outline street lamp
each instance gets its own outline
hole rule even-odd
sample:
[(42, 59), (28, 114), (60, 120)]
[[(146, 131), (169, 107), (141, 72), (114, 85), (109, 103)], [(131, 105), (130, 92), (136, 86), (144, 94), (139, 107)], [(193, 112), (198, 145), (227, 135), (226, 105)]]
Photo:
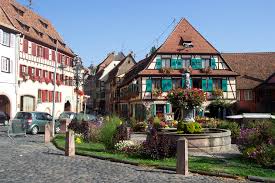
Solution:
[(81, 79), (80, 73), (83, 68), (82, 62), (80, 57), (79, 56), (75, 56), (77, 57), (74, 57), (74, 61), (75, 67), (74, 66), (75, 74), (75, 83), (76, 89), (75, 87), (76, 93), (76, 112), (78, 112), (79, 98), (78, 93), (80, 85)]

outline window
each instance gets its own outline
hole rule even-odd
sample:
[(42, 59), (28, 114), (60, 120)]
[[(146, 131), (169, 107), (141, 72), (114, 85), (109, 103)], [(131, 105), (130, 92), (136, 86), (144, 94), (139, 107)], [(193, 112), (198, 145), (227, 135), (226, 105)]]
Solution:
[(10, 33), (8, 33), (3, 31), (3, 35), (2, 44), (6, 46), (10, 46)]
[(162, 68), (167, 67), (165, 68), (170, 68), (170, 59), (166, 58), (162, 59)]
[(183, 59), (183, 67), (188, 68), (190, 65), (190, 59), (185, 59), (187, 58)]
[(192, 48), (193, 46), (192, 41), (182, 41), (182, 44), (184, 48)]
[(208, 59), (202, 59), (202, 68), (208, 68), (210, 65), (210, 60)]
[(222, 80), (220, 79), (213, 79), (213, 89), (222, 89)]
[(15, 11), (21, 16), (25, 15), (24, 14), (24, 12), (25, 11), (21, 10), (14, 5), (12, 5)]
[(48, 28), (48, 24), (43, 21), (39, 19), (40, 22), (43, 27), (47, 29)]
[(20, 25), (23, 29), (24, 30), (28, 32), (29, 32), (30, 27), (27, 25), (18, 20), (17, 20)]
[(28, 53), (28, 40), (24, 39), (23, 42), (23, 51), (24, 53)]
[(37, 46), (37, 56), (39, 57), (43, 57), (43, 47), (41, 46)]
[(252, 90), (244, 90), (244, 100), (253, 100), (253, 95)]
[(6, 73), (10, 73), (11, 71), (11, 62), (9, 58), (3, 57), (1, 59), (1, 71)]
[(161, 89), (161, 79), (152, 79), (152, 85), (153, 87), (151, 88), (156, 89)]
[(156, 114), (158, 115), (159, 114), (163, 114), (164, 112), (164, 104), (157, 104), (156, 107)]
[(177, 78), (178, 79), (172, 79), (172, 83), (173, 89), (181, 88), (181, 79)]
[(194, 88), (198, 88), (202, 89), (202, 80), (198, 78), (193, 78), (192, 80), (193, 84), (192, 87)]

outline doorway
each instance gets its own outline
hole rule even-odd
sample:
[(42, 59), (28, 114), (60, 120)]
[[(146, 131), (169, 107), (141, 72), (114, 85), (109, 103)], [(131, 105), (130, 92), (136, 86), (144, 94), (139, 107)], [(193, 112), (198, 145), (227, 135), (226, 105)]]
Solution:
[(28, 112), (32, 112), (35, 111), (35, 98), (32, 96), (24, 95), (26, 96), (21, 96), (20, 103), (21, 103), (20, 107), (20, 111)]
[(10, 114), (11, 106), (10, 101), (8, 97), (4, 95), (0, 95), (0, 111), (4, 112), (10, 116)]
[(71, 104), (68, 100), (64, 105), (64, 111), (71, 111)]

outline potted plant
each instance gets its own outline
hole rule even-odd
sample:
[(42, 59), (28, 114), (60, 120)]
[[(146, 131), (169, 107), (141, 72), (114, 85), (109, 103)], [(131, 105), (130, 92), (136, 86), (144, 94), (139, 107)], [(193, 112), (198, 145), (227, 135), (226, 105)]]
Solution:
[(191, 66), (187, 67), (189, 68), (185, 68), (185, 67), (181, 69), (180, 70), (181, 73), (186, 73), (187, 72), (192, 73), (193, 70)]
[(205, 67), (207, 68), (202, 68), (201, 71), (203, 73), (210, 74), (212, 71), (211, 67)]
[(47, 84), (48, 84), (52, 81), (48, 78), (45, 78), (46, 85)]
[(23, 74), (22, 72), (23, 80), (27, 81), (25, 80), (28, 80), (30, 78), (29, 74), (24, 72)]

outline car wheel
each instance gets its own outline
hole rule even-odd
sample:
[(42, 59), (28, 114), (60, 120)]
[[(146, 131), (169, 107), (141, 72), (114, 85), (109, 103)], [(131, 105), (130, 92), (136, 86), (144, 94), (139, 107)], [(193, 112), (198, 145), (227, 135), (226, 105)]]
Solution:
[(31, 130), (31, 134), (34, 135), (36, 135), (37, 134), (39, 130), (37, 126), (34, 126)]
[(58, 133), (60, 132), (60, 127), (56, 127), (55, 132)]

